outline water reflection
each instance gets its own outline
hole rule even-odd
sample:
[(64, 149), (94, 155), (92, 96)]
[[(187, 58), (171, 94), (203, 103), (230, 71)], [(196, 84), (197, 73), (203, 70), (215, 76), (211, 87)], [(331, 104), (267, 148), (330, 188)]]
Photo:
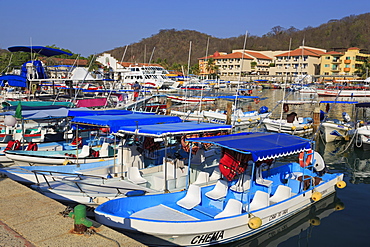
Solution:
[(229, 247), (244, 246), (256, 247), (265, 246), (277, 246), (281, 243), (289, 243), (290, 246), (307, 246), (311, 238), (314, 233), (313, 230), (318, 231), (323, 220), (335, 212), (344, 209), (344, 205), (336, 195), (336, 193), (334, 193), (329, 196), (316, 203), (310, 207), (295, 215), (287, 220), (276, 225), (250, 238), (232, 243), (224, 245)]

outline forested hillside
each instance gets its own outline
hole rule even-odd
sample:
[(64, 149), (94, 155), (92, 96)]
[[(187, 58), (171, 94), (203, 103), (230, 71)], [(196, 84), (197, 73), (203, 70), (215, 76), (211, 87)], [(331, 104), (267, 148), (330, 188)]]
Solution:
[[(270, 32), (261, 37), (250, 35), (247, 40), (246, 49), (263, 50), (288, 50), (290, 39), (292, 39), (292, 49), (296, 48), (304, 42), (305, 45), (332, 50), (336, 48), (360, 47), (365, 52), (370, 52), (370, 13), (365, 14), (348, 16), (339, 20), (332, 20), (317, 27), (307, 27), (302, 30), (299, 30), (293, 27), (286, 28), (278, 26), (272, 28)], [(152, 61), (158, 61), (162, 64), (166, 64), (170, 67), (174, 65), (182, 64), (186, 65), (188, 62), (190, 42), (191, 40), (191, 64), (197, 64), (197, 59), (206, 55), (207, 40), (209, 39), (208, 55), (212, 54), (217, 51), (230, 53), (234, 49), (242, 49), (244, 41), (244, 34), (239, 36), (225, 39), (216, 38), (206, 34), (191, 30), (181, 30), (169, 29), (167, 30), (160, 30), (158, 34), (142, 39), (139, 43), (130, 44), (124, 57), (124, 61), (143, 62), (148, 62), (153, 52)], [(125, 47), (120, 47), (106, 52), (111, 54), (119, 60), (121, 60), (124, 53)]]

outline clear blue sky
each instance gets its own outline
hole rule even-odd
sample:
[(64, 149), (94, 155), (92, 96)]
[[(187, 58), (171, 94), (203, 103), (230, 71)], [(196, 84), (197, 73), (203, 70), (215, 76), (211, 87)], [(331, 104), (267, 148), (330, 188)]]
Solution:
[(246, 31), (253, 35), (260, 36), (270, 31), (273, 26), (280, 26), (287, 28), (293, 26), (298, 29), (302, 29), (308, 26), (316, 27), (333, 19), (340, 19), (346, 16), (370, 12), (370, 0), (338, 0), (334, 1), (320, 0), (227, 0), (171, 0), (62, 0), (58, 1), (52, 0), (0, 0), (1, 17), (0, 26), (1, 35), (0, 42), (0, 48), (6, 49), (11, 46), (22, 45), (53, 45), (70, 50), (74, 53), (86, 56), (131, 44), (156, 34), (162, 29), (195, 30), (219, 38), (229, 38), (244, 35)]

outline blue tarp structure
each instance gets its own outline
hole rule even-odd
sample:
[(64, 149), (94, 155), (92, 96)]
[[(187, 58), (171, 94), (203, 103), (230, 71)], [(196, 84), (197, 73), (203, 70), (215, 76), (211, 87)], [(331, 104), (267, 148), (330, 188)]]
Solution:
[(5, 84), (5, 82), (8, 82), (8, 85), (14, 87), (27, 87), (27, 81), (26, 77), (25, 77), (18, 75), (2, 75), (4, 76), (0, 76), (0, 85), (2, 88)]
[(357, 101), (322, 101), (318, 102), (321, 104), (325, 103), (327, 103), (331, 104), (329, 103), (344, 104), (356, 104), (359, 102)]
[(123, 126), (130, 126), (135, 125), (133, 126), (139, 125), (138, 126), (151, 124), (170, 123), (174, 123), (183, 121), (179, 117), (173, 116), (158, 115), (143, 113), (133, 113), (135, 114), (121, 115), (101, 115), (81, 117), (76, 117), (71, 121), (72, 127), (79, 126), (79, 128), (85, 126), (83, 125), (90, 126), (109, 127), (111, 132), (116, 132)]
[(29, 77), (27, 76), (28, 72), (27, 64), (32, 64), (33, 66), (34, 71), (33, 72), (31, 80), (32, 79), (46, 79), (48, 78), (46, 74), (43, 66), (41, 61), (36, 60), (34, 61), (28, 61), (23, 64), (21, 68), (21, 75), (19, 76), (27, 78)]
[[(22, 118), (32, 120), (42, 119), (63, 118), (67, 117), (86, 116), (100, 116), (100, 118), (105, 118), (106, 115), (120, 115), (120, 116), (133, 113), (131, 111), (123, 110), (105, 110), (97, 111), (86, 108), (62, 108), (54, 109), (24, 110), (22, 105)], [(8, 111), (6, 112), (0, 113), (0, 115), (15, 115), (15, 111)]]
[(73, 55), (73, 54), (57, 49), (41, 46), (12, 46), (14, 47), (9, 47), (8, 50), (12, 52), (20, 52), (18, 51), (27, 52), (38, 53), (38, 54), (49, 57), (51, 56), (60, 55), (66, 55), (70, 56)]
[(253, 160), (257, 161), (276, 158), (290, 155), (302, 152), (303, 151), (311, 149), (311, 146), (309, 140), (299, 137), (283, 133), (263, 133), (258, 132), (254, 133), (244, 133), (221, 136), (198, 138), (188, 139), (188, 141), (207, 143), (211, 143), (223, 147), (245, 153), (249, 153), (252, 154)]
[(141, 125), (137, 126), (133, 125), (129, 126), (123, 126), (119, 129), (118, 133), (122, 133), (143, 135), (155, 137), (159, 137), (171, 135), (175, 135), (204, 132), (219, 131), (223, 130), (227, 131), (231, 130), (232, 126), (230, 125), (222, 125), (218, 124), (206, 123), (201, 122), (201, 123), (191, 121), (191, 122), (166, 123), (162, 124)]

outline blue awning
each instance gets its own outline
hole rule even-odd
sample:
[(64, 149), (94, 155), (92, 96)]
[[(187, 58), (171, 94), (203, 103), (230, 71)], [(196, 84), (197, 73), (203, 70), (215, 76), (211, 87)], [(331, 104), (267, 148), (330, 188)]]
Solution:
[(83, 125), (105, 127), (109, 127), (111, 132), (116, 132), (123, 126), (127, 126), (138, 125), (138, 126), (151, 124), (170, 123), (181, 122), (182, 120), (178, 117), (174, 116), (156, 115), (152, 114), (134, 113), (135, 114), (121, 115), (103, 115), (105, 116), (99, 115), (94, 116), (78, 117), (74, 118), (71, 122), (73, 126), (78, 125)]
[(194, 133), (199, 133), (217, 131), (227, 131), (231, 130), (232, 126), (230, 125), (225, 125), (206, 123), (201, 122), (201, 123), (190, 121), (192, 122), (185, 122), (169, 123), (146, 125), (139, 125), (138, 127), (134, 126), (123, 126), (119, 129), (118, 133), (127, 134), (134, 134), (148, 136), (156, 137), (160, 137), (172, 135), (178, 135)]
[(19, 52), (17, 51), (30, 52), (37, 53), (44, 56), (51, 57), (49, 56), (61, 55), (66, 54), (64, 55), (72, 56), (73, 54), (57, 49), (41, 46), (12, 46), (14, 47), (9, 47), (8, 50), (12, 52)]
[(0, 85), (2, 88), (5, 84), (5, 82), (8, 82), (8, 85), (14, 87), (27, 87), (27, 78), (22, 76), (16, 75), (2, 75), (4, 76), (0, 76)]
[(207, 143), (212, 143), (219, 146), (238, 151), (239, 152), (252, 154), (253, 160), (257, 161), (276, 158), (290, 155), (302, 152), (303, 151), (311, 149), (311, 146), (309, 140), (303, 138), (282, 133), (244, 133), (221, 136), (198, 138), (188, 139), (188, 141)]
[(359, 102), (357, 101), (321, 101), (319, 102), (320, 104), (325, 103), (329, 103), (344, 104), (356, 104)]

